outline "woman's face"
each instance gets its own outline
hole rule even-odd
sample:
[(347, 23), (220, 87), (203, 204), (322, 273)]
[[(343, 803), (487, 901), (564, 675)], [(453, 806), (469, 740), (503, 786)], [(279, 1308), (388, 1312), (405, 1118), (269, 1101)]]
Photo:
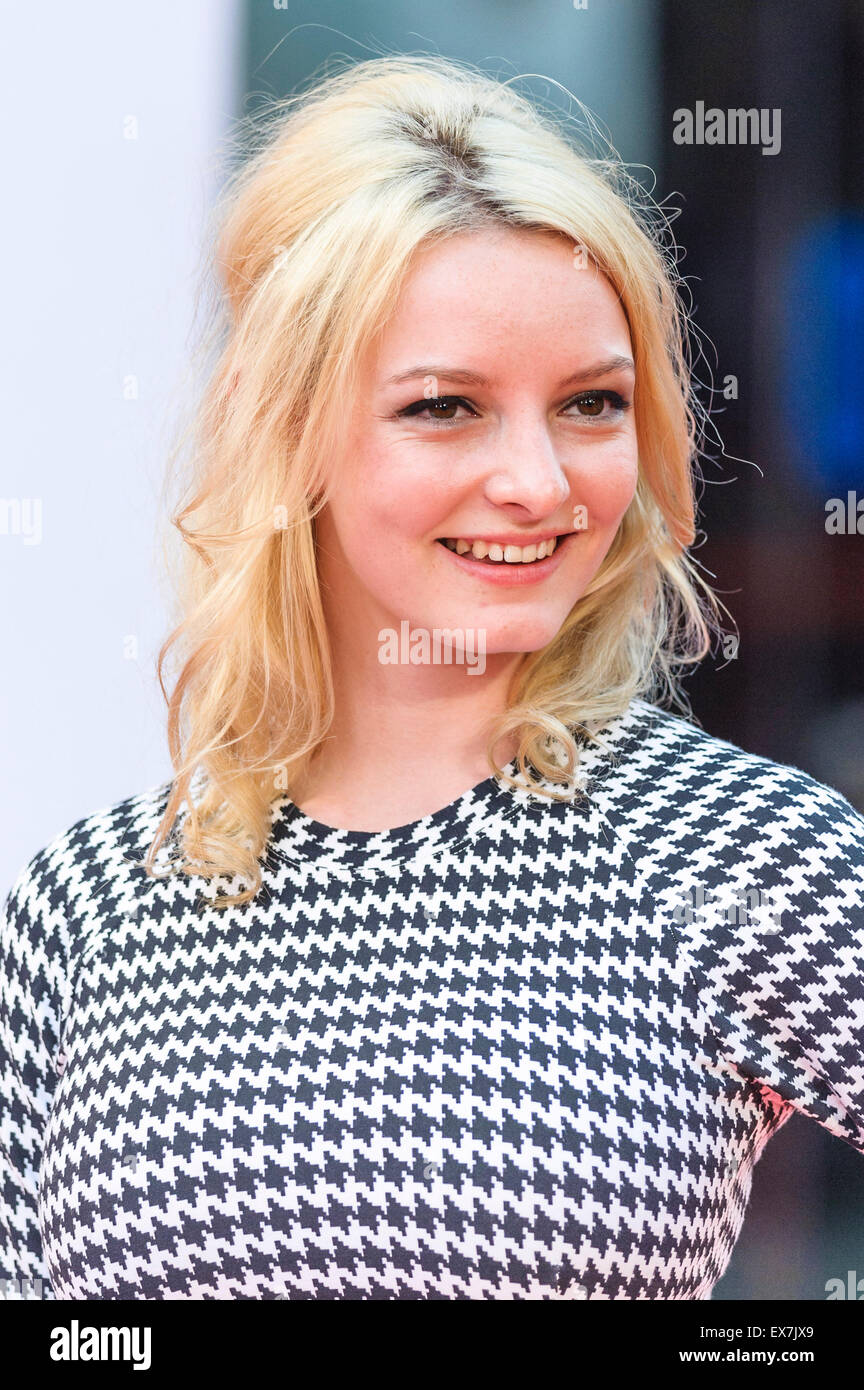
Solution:
[(328, 614), (353, 641), (377, 645), (380, 629), (444, 629), (483, 632), (486, 654), (530, 652), (553, 640), (605, 557), (636, 487), (638, 447), (632, 407), (634, 375), (628, 325), (614, 289), (590, 262), (583, 267), (570, 242), (555, 234), (497, 229), (463, 233), (418, 253), (391, 318), (362, 361), (360, 388), (346, 424), (344, 453), (327, 504), (317, 519), (319, 563)]

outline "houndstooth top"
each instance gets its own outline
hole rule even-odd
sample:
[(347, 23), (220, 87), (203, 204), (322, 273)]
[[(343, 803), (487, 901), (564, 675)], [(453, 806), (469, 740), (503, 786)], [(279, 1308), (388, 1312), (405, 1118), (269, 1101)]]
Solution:
[(148, 877), (133, 861), (146, 853), (169, 791), (166, 783), (80, 820), (29, 860), (9, 894), (2, 932), (0, 1270), (10, 1296), (74, 1299), (707, 1299), (726, 1266), (746, 1212), (752, 1169), (766, 1143), (796, 1108), (864, 1153), (864, 822), (841, 796), (798, 771), (748, 754), (639, 699), (582, 754), (587, 796), (572, 804), (543, 800), (490, 778), (436, 813), (395, 831), (336, 831), (306, 817), (285, 797), (274, 803), (263, 888), (250, 905), (222, 912), (197, 900), (240, 881)]

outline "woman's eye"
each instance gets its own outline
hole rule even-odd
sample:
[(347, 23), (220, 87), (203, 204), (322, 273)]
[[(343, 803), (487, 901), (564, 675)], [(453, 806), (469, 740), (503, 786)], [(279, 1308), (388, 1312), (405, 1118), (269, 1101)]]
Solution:
[[(476, 418), (476, 411), (462, 398), (453, 395), (419, 399), (396, 413), (401, 418), (418, 418), (444, 425), (458, 422), (458, 411), (463, 410), (469, 412), (469, 418)], [(588, 420), (610, 420), (620, 415), (631, 406), (619, 393), (611, 390), (582, 392), (564, 407), (565, 412), (577, 408), (581, 418)]]
[[(574, 406), (578, 407), (583, 418), (597, 419), (608, 418), (621, 414), (631, 406), (618, 392), (609, 390), (582, 393), (569, 402), (565, 409), (569, 410)], [(604, 412), (604, 406), (608, 403), (611, 409)]]
[(442, 396), (418, 400), (398, 412), (400, 417), (419, 417), (446, 424), (455, 420), (457, 410), (463, 408), (475, 413), (462, 398), (451, 396)]

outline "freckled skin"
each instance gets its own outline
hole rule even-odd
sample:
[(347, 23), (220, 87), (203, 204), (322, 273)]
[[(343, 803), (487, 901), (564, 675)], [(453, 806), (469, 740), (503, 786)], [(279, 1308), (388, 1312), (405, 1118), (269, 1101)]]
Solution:
[[(589, 383), (559, 384), (573, 373), (616, 354), (633, 357), (627, 321), (613, 287), (592, 267), (577, 269), (570, 240), (553, 234), (497, 229), (461, 234), (418, 253), (392, 317), (364, 358), (358, 395), (349, 408), (337, 482), (317, 522), (319, 564), (329, 621), (350, 645), (377, 646), (377, 631), (408, 619), (412, 627), (484, 629), (488, 654), (539, 650), (551, 641), (603, 561), (636, 487), (638, 448), (633, 409), (587, 419), (572, 403), (574, 394), (611, 389), (632, 403), (633, 372), (617, 370)], [(501, 587), (463, 570), (437, 539), (571, 531), (575, 505), (586, 507), (588, 523), (552, 573), (537, 583)], [(424, 376), (396, 385), (383, 385), (389, 377), (427, 362), (468, 369), (488, 379), (486, 386), (451, 381), (440, 372), (430, 394), (458, 396), (476, 412), (459, 407), (454, 423), (440, 424), (428, 414), (400, 419), (396, 413), (424, 396)]]

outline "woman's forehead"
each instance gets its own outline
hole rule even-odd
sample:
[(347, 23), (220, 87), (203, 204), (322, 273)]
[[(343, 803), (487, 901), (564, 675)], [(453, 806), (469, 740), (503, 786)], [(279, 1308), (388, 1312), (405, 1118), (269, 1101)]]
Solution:
[(630, 355), (630, 340), (627, 322), (614, 287), (593, 264), (586, 268), (574, 254), (575, 244), (560, 234), (496, 228), (463, 233), (423, 249), (412, 263), (390, 317), (372, 344), (370, 367), (380, 384), (418, 368), (451, 367), (486, 375), (491, 357), (501, 359), (499, 370), (525, 351), (533, 362), (558, 360), (562, 352), (569, 357)]

